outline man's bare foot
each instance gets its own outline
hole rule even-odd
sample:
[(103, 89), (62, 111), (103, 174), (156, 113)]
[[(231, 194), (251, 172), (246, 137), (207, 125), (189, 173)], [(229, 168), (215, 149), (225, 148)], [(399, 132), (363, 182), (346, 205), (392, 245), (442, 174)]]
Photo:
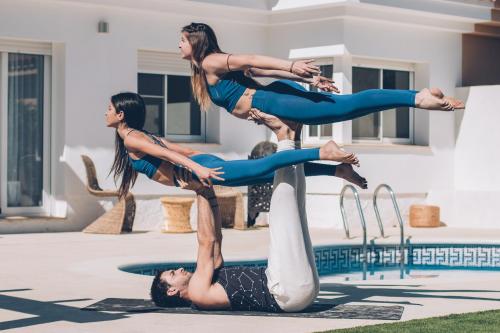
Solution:
[(417, 108), (427, 109), (432, 110), (436, 110), (451, 111), (455, 109), (461, 109), (465, 107), (463, 102), (453, 97), (445, 96), (439, 88), (433, 88), (431, 89), (425, 88), (417, 93), (415, 97), (415, 104)]
[(429, 89), (432, 95), (433, 95), (438, 98), (443, 99), (449, 102), (454, 108), (455, 109), (464, 109), (466, 104), (462, 101), (451, 96), (445, 96), (443, 92), (438, 88), (434, 87)]
[(250, 111), (250, 115), (248, 119), (254, 121), (258, 124), (263, 124), (274, 132), (279, 140), (289, 139), (290, 140), (296, 140), (297, 134), (300, 139), (300, 133), (302, 128), (302, 124), (301, 124), (286, 120), (283, 120), (275, 116), (267, 114), (257, 109), (252, 108)]
[(351, 164), (342, 163), (342, 164), (336, 166), (336, 170), (334, 176), (341, 178), (350, 182), (358, 186), (363, 189), (367, 189), (368, 187), (367, 180), (363, 177), (353, 170), (353, 168)]
[(320, 160), (328, 160), (333, 161), (350, 164), (353, 164), (359, 167), (359, 161), (355, 154), (346, 152), (340, 149), (334, 141), (330, 140), (329, 142), (324, 145), (320, 148)]

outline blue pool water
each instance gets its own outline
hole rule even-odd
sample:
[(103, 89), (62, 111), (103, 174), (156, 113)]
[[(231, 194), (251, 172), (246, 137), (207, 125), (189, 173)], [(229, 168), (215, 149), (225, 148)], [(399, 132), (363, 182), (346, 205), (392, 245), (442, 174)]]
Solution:
[(322, 282), (340, 282), (366, 280), (384, 280), (407, 279), (416, 280), (420, 279), (439, 278), (465, 279), (472, 278), (477, 278), (479, 274), (483, 278), (485, 277), (500, 278), (500, 269), (496, 270), (479, 270), (457, 269), (445, 269), (441, 268), (427, 269), (418, 269), (406, 267), (402, 273), (399, 269), (383, 270), (376, 270), (364, 272), (359, 272), (339, 273), (330, 275), (322, 276), (321, 279)]
[[(362, 250), (361, 246), (353, 245), (331, 246), (314, 247), (317, 269), (323, 281), (381, 280), (390, 279), (412, 279), (442, 277), (473, 277), (480, 273), (484, 275), (500, 274), (500, 244), (415, 244), (407, 243), (404, 253), (404, 266), (401, 265), (399, 245), (369, 245), (368, 250), (367, 261), (363, 260)], [(163, 263), (143, 263), (127, 265), (118, 268), (124, 271), (137, 274), (154, 275), (157, 271), (181, 267), (193, 271), (196, 263), (190, 262), (165, 262)], [(226, 266), (242, 265), (249, 266), (263, 266), (267, 264), (266, 260), (251, 260), (247, 261), (226, 262)]]

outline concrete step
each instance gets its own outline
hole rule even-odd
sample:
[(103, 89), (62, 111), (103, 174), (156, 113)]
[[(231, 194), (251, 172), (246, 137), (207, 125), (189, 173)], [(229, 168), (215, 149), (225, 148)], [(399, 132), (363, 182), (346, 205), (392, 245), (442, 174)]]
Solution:
[(481, 32), (473, 32), (469, 33), (465, 33), (462, 35), (471, 36), (475, 36), (480, 38), (484, 37), (487, 38), (491, 38), (492, 40), (496, 40), (500, 39), (500, 35), (496, 34), (487, 33)]
[(490, 21), (492, 22), (476, 23), (475, 26), (475, 32), (484, 33), (494, 35), (499, 35), (500, 37), (500, 22), (496, 22)]
[(31, 217), (25, 216), (11, 216), (7, 217), (2, 215), (0, 218), (0, 234), (32, 233), (45, 232), (70, 231), (78, 231), (83, 229), (77, 225), (69, 223), (67, 218), (36, 216)]

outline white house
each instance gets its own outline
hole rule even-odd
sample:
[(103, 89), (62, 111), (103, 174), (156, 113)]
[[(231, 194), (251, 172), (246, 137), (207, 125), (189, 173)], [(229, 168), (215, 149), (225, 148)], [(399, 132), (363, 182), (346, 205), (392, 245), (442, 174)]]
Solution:
[[(463, 88), (464, 68), (471, 63), (484, 64), (487, 57), (499, 59), (498, 37), (492, 37), (496, 31), (478, 31), (477, 23), (499, 18), (492, 1), (470, 0), (256, 0), (252, 1), (228, 0), (0, 0), (0, 209), (0, 233), (80, 230), (111, 206), (110, 202), (97, 200), (85, 191), (86, 177), (80, 154), (93, 157), (102, 188), (115, 188), (111, 176), (106, 178), (114, 156), (114, 131), (105, 126), (104, 114), (111, 95), (121, 91), (138, 91), (145, 96), (148, 104), (148, 126), (170, 138), (229, 159), (246, 158), (254, 144), (272, 137), (268, 129), (238, 119), (215, 107), (202, 115), (189, 99), (189, 64), (177, 54), (180, 29), (191, 22), (205, 22), (213, 27), (223, 50), (233, 53), (255, 53), (290, 59), (313, 58), (334, 78), (343, 94), (370, 88), (420, 89), (429, 86), (442, 88), (447, 93), (469, 99), (465, 112), (433, 112), (409, 109), (392, 110), (353, 121), (305, 128), (303, 146), (314, 146), (332, 138), (359, 155), (362, 165), (359, 171), (370, 181), (370, 189), (360, 192), (370, 221), (373, 217), (370, 194), (378, 183), (389, 183), (396, 191), (404, 214), (411, 202), (428, 202), (441, 206), (441, 220), (451, 227), (496, 227), (500, 218), (495, 206), (500, 200), (500, 159), (498, 153), (500, 109), (500, 78), (494, 66), (482, 73), (468, 67), (468, 73), (496, 77), (489, 85)], [(340, 228), (339, 194), (345, 182), (329, 177), (308, 178), (308, 209), (310, 226)], [(155, 229), (163, 221), (158, 197), (183, 191), (154, 184), (141, 174), (133, 190), (138, 203), (135, 229)], [(463, 58), (465, 35), (493, 39), (483, 57)], [(390, 224), (393, 214), (387, 201), (384, 215)], [(13, 216), (39, 216), (30, 219)]]

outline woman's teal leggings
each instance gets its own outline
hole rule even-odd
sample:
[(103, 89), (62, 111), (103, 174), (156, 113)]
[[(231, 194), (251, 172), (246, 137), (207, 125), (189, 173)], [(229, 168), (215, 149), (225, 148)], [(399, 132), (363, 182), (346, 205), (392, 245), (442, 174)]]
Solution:
[(326, 92), (313, 92), (305, 90), (302, 86), (295, 82), (287, 80), (278, 80), (257, 90), (253, 96), (252, 107), (271, 115), (309, 125), (326, 124), (348, 120), (364, 116), (371, 113), (401, 107), (415, 107), (415, 99), (416, 91), (410, 90), (371, 89), (348, 95), (338, 95)]
[(210, 168), (222, 167), (223, 175), (219, 175), (226, 180), (222, 181), (212, 179), (213, 185), (233, 186), (231, 187), (255, 185), (273, 182), (274, 175), (274, 171), (287, 166), (304, 163), (304, 170), (306, 176), (328, 175), (333, 176), (335, 173), (335, 165), (316, 163), (305, 163), (309, 161), (319, 160), (319, 147), (312, 149), (306, 149), (283, 151), (259, 159), (241, 160), (233, 160), (227, 161), (210, 154), (201, 154), (192, 156), (191, 159), (201, 165)]

